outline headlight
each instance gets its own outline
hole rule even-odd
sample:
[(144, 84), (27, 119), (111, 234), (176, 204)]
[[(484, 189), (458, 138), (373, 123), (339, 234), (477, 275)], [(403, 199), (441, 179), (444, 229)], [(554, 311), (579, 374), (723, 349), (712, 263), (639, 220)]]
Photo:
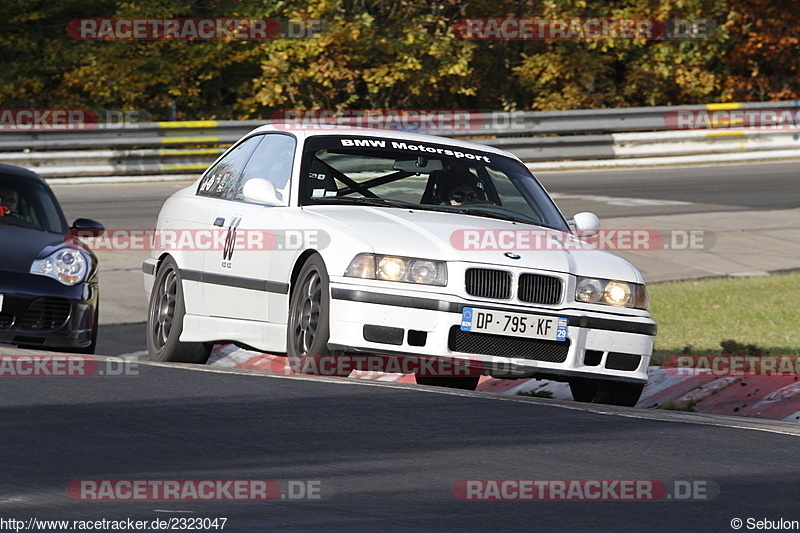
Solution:
[(81, 251), (69, 248), (63, 248), (42, 259), (35, 260), (31, 267), (30, 273), (47, 276), (52, 278), (66, 285), (74, 285), (85, 280), (88, 270), (88, 264), (87, 260)]
[(578, 278), (575, 300), (582, 302), (597, 303), (601, 302), (604, 287), (600, 280), (588, 278)]
[(591, 278), (577, 277), (575, 300), (579, 302), (592, 303), (622, 307), (642, 309), (646, 310), (649, 302), (645, 285), (620, 281)]
[(375, 254), (363, 253), (356, 256), (351, 262), (345, 272), (344, 276), (366, 279), (373, 279), (440, 286), (447, 286), (447, 276), (446, 263), (441, 261)]
[(605, 285), (603, 296), (605, 302), (611, 305), (622, 307), (627, 307), (629, 303), (632, 303), (631, 295), (633, 291), (631, 285), (627, 283), (614, 281), (610, 281)]
[(406, 259), (400, 257), (388, 256), (382, 256), (378, 261), (378, 266), (377, 275), (379, 279), (390, 281), (401, 281), (405, 277), (407, 268)]

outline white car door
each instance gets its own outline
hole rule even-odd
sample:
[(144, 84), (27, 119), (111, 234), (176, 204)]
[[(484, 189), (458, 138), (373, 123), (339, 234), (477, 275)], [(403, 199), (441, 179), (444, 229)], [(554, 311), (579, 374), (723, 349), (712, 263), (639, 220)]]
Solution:
[[(222, 253), (223, 241), (227, 227), (217, 215), (222, 205), (228, 204), (227, 198), (231, 196), (237, 181), (260, 139), (251, 137), (239, 143), (226, 153), (202, 179), (197, 192), (198, 200), (207, 202), (211, 209), (204, 209), (194, 215), (194, 219), (202, 218), (200, 229), (213, 235), (214, 239), (202, 241), (207, 247), (201, 252), (202, 260), (195, 270), (184, 274), (184, 280), (195, 280), (202, 288), (202, 297), (205, 305), (203, 314), (209, 316), (222, 316), (217, 308), (225, 288), (208, 268)], [(200, 238), (193, 239), (199, 246)]]
[(278, 199), (288, 205), (290, 182), (296, 142), (294, 135), (279, 133), (269, 133), (253, 137), (258, 143), (234, 184), (227, 192), (225, 201), (220, 201), (214, 222), (226, 232), (225, 245), (222, 250), (212, 250), (206, 256), (205, 270), (208, 280), (205, 286), (207, 302), (212, 316), (268, 322), (272, 320), (268, 313), (270, 296), (285, 298), (288, 293), (287, 281), (271, 277), (271, 265), (278, 250), (283, 248), (282, 240), (287, 208), (283, 206), (267, 206), (246, 201), (242, 193), (245, 183), (254, 178), (265, 179), (273, 183)]

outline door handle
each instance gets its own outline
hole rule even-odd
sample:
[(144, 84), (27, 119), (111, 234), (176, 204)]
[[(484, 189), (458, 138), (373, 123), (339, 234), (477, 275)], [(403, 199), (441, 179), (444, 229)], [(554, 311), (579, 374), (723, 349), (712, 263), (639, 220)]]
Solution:
[(214, 222), (214, 226), (221, 227), (223, 227), (225, 222), (225, 219), (222, 217), (217, 217)]

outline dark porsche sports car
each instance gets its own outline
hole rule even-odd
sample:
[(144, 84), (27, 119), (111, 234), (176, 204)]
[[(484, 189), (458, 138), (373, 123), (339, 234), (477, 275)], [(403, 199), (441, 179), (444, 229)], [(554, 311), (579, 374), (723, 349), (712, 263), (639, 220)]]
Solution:
[(98, 325), (98, 299), (97, 258), (76, 236), (97, 236), (104, 232), (103, 225), (91, 219), (77, 218), (70, 228), (54, 195), (43, 178), (31, 171), (18, 167), (0, 164), (0, 343), (16, 344), (22, 347), (61, 350), (93, 354), (96, 342)]

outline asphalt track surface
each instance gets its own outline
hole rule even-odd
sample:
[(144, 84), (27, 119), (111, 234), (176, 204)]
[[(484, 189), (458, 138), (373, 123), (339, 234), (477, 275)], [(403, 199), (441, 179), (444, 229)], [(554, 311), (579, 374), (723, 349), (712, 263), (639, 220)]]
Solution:
[[(688, 204), (663, 205), (655, 209), (650, 204), (638, 209), (634, 206), (621, 206), (586, 200), (557, 201), (565, 215), (570, 216), (576, 209), (592, 209), (601, 217), (638, 216), (644, 214), (677, 214), (691, 212), (709, 212), (726, 210), (787, 209), (800, 206), (800, 162), (780, 163), (602, 170), (535, 173), (550, 193), (585, 196), (599, 195), (614, 197), (685, 202)], [(187, 184), (157, 182), (113, 185), (92, 184), (61, 186), (56, 187), (56, 193), (69, 218), (84, 216), (95, 218), (105, 223), (110, 228), (140, 228), (153, 226), (163, 201), (173, 192)]]
[[(730, 531), (731, 519), (800, 519), (796, 496), (800, 467), (797, 460), (798, 428), (794, 424), (598, 406), (588, 408), (572, 402), (440, 390), (407, 385), (365, 383), (344, 379), (306, 379), (138, 364), (137, 376), (70, 378), (6, 378), (0, 391), (0, 454), (4, 470), (0, 480), (0, 517), (83, 520), (109, 519), (228, 518), (227, 531), (534, 531), (555, 532), (668, 531)], [(65, 495), (70, 481), (88, 479), (261, 479), (318, 482), (321, 499), (299, 501), (241, 502), (173, 502), (85, 501)], [(698, 481), (720, 490), (713, 498), (693, 501), (461, 501), (452, 494), (456, 481), (469, 479), (604, 480)]]
[[(355, 380), (277, 377), (246, 371), (139, 363), (128, 377), (44, 378), (5, 378), (0, 389), (0, 518), (89, 520), (108, 519), (229, 518), (224, 531), (551, 531), (598, 532), (629, 531), (732, 531), (731, 520), (773, 520), (800, 520), (797, 448), (800, 431), (795, 424), (580, 404), (539, 398), (512, 397)], [(604, 217), (798, 207), (797, 164), (758, 165), (540, 174), (541, 179), (566, 214), (589, 209)], [(319, 482), (323, 496), (320, 500), (256, 502), (172, 502), (84, 501), (70, 498), (65, 491), (70, 481), (85, 479), (263, 479)], [(719, 489), (712, 499), (643, 501), (461, 501), (452, 494), (455, 482), (468, 479), (627, 480), (688, 481)], [(120, 185), (75, 185), (55, 187), (69, 219), (88, 215), (114, 229), (152, 228), (163, 200), (184, 184), (151, 183)], [(120, 354), (142, 349), (142, 323), (102, 326), (98, 354)], [(654, 203), (587, 200), (591, 196), (658, 201)], [(141, 285), (124, 290), (141, 291)]]
[(606, 210), (597, 214), (602, 217), (613, 217), (635, 216), (642, 214), (677, 214), (685, 212), (710, 212), (728, 210), (790, 209), (800, 206), (800, 163), (795, 162), (732, 165), (720, 165), (635, 169), (603, 170), (557, 173), (536, 173), (549, 192), (569, 194), (596, 195), (689, 202), (690, 206), (672, 206), (669, 210), (636, 212), (629, 209)]

